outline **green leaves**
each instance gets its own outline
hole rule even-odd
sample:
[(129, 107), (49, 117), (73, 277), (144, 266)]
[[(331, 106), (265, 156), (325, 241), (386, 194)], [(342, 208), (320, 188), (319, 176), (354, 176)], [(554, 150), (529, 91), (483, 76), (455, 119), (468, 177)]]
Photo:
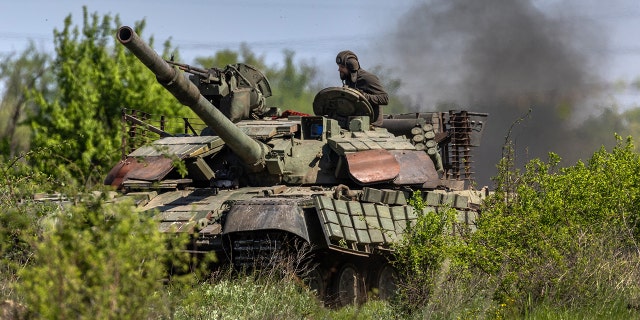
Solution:
[[(49, 156), (35, 158), (31, 164), (43, 172), (68, 179), (67, 183), (74, 183), (86, 186), (100, 184), (107, 171), (119, 160), (122, 130), (120, 121), (122, 108), (130, 108), (151, 113), (173, 116), (192, 116), (188, 108), (181, 108), (178, 102), (158, 84), (153, 74), (121, 45), (117, 44), (114, 37), (120, 22), (118, 16), (114, 19), (108, 15), (101, 18), (96, 13), (89, 15), (85, 7), (82, 28), (72, 26), (71, 16), (67, 17), (63, 29), (54, 31), (54, 40), (57, 54), (52, 69), (57, 86), (52, 95), (36, 90), (31, 93), (40, 109), (30, 119), (33, 136), (32, 143), (34, 147), (47, 148), (53, 152)], [(144, 23), (137, 23), (137, 31), (142, 32)], [(170, 43), (164, 47), (165, 54), (170, 51)]]
[[(612, 311), (611, 306), (638, 305), (640, 274), (636, 266), (640, 263), (640, 227), (640, 155), (636, 152), (631, 138), (624, 140), (616, 135), (617, 144), (610, 152), (601, 147), (589, 160), (567, 167), (559, 167), (560, 157), (551, 153), (546, 161), (535, 159), (529, 162), (522, 172), (514, 168), (508, 151), (501, 163), (496, 189), (485, 202), (478, 220), (476, 232), (453, 237), (444, 231), (451, 227), (444, 211), (425, 211), (397, 249), (401, 270), (405, 278), (400, 306), (422, 312), (433, 312), (446, 318), (453, 317), (466, 308), (479, 308), (492, 317), (516, 317), (536, 308), (554, 308), (558, 310), (580, 310), (587, 314), (605, 314)], [(410, 202), (418, 211), (424, 207), (419, 196), (415, 194)]]
[[(497, 279), (501, 285), (497, 295), (501, 301), (514, 298), (521, 302), (526, 297), (535, 303), (553, 301), (557, 303), (566, 302), (570, 305), (592, 302), (584, 297), (603, 299), (616, 299), (630, 290), (638, 290), (635, 285), (612, 288), (617, 282), (632, 283), (637, 280), (635, 273), (617, 272), (612, 276), (580, 278), (585, 270), (612, 270), (632, 259), (636, 262), (640, 257), (627, 255), (630, 243), (637, 251), (639, 207), (637, 199), (640, 194), (640, 157), (635, 151), (630, 137), (624, 143), (620, 137), (616, 136), (618, 143), (610, 153), (603, 148), (596, 152), (587, 163), (579, 162), (570, 167), (558, 168), (559, 158), (552, 154), (546, 163), (540, 160), (531, 160), (523, 174), (512, 171), (508, 174), (501, 173), (501, 177), (511, 179), (511, 188), (498, 189), (489, 201), (478, 223), (478, 232), (473, 235), (471, 243), (478, 254), (475, 265)], [(594, 252), (608, 252), (617, 255), (605, 262), (601, 256), (593, 256)], [(607, 293), (587, 289), (597, 284)], [(576, 296), (576, 292), (589, 292), (589, 295)], [(503, 179), (499, 185), (506, 186)]]
[(44, 318), (58, 318), (137, 319), (146, 318), (154, 306), (159, 307), (162, 285), (160, 280), (164, 278), (165, 263), (168, 252), (165, 247), (165, 241), (158, 230), (155, 222), (150, 219), (143, 219), (132, 210), (131, 203), (123, 203), (107, 205), (98, 200), (84, 202), (54, 216), (50, 216), (52, 228), (43, 234), (42, 239), (37, 243), (33, 263), (20, 272), (21, 280), (19, 288), (30, 310)]
[(410, 312), (423, 306), (433, 294), (442, 278), (443, 273), (448, 269), (452, 261), (458, 261), (456, 257), (461, 244), (461, 239), (453, 235), (452, 231), (455, 218), (455, 210), (446, 206), (434, 207), (426, 207), (420, 191), (414, 191), (413, 195), (408, 201), (418, 215), (415, 224), (408, 225), (399, 244), (394, 246), (396, 260), (394, 265), (400, 272), (403, 283), (400, 292), (402, 308), (406, 308)]

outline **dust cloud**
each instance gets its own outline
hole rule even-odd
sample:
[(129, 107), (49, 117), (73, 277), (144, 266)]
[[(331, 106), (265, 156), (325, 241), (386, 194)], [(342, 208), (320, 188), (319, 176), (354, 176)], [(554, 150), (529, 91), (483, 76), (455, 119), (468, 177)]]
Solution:
[(385, 37), (386, 50), (382, 52), (402, 82), (401, 92), (407, 95), (412, 111), (447, 110), (453, 108), (490, 113), (481, 147), (476, 150), (474, 164), (477, 182), (481, 185), (491, 185), (491, 177), (495, 175), (503, 144), (512, 124), (520, 118), (526, 118), (514, 126), (509, 138), (515, 143), (517, 163), (521, 164), (533, 158), (547, 159), (548, 152), (558, 153), (564, 160), (573, 163), (579, 158), (592, 154), (600, 145), (586, 144), (574, 126), (589, 110), (589, 101), (600, 92), (602, 84), (597, 67), (604, 57), (607, 43), (605, 34), (595, 22), (575, 12), (571, 7), (527, 0), (432, 0), (417, 5), (398, 21), (397, 27)]

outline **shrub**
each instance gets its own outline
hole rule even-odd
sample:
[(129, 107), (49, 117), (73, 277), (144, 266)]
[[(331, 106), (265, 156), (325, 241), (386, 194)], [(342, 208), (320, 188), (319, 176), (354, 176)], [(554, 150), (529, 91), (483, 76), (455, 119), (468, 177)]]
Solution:
[(131, 203), (106, 205), (100, 200), (82, 202), (51, 217), (51, 229), (46, 231), (35, 247), (34, 261), (20, 272), (21, 280), (18, 287), (30, 312), (42, 318), (93, 318), (142, 319), (161, 307), (165, 260), (167, 256), (164, 239), (159, 232), (155, 222), (150, 219), (143, 219), (131, 210)]
[(437, 286), (440, 286), (447, 274), (456, 251), (462, 240), (452, 234), (453, 226), (455, 219), (455, 210), (446, 207), (426, 208), (422, 200), (422, 195), (420, 191), (415, 191), (409, 202), (417, 214), (417, 218), (414, 224), (407, 225), (401, 241), (394, 247), (396, 259), (394, 263), (400, 274), (399, 295), (395, 305), (403, 312), (410, 313), (425, 305), (432, 296)]
[(50, 212), (57, 210), (59, 203), (33, 201), (34, 195), (39, 192), (44, 192), (63, 189), (56, 180), (35, 170), (33, 170), (25, 164), (35, 151), (7, 159), (0, 156), (0, 296), (10, 299), (16, 299), (12, 284), (17, 280), (17, 271), (25, 267), (31, 260), (34, 253), (33, 245), (42, 232), (40, 220)]
[(636, 306), (640, 280), (636, 267), (640, 260), (639, 249), (637, 245), (640, 186), (640, 157), (635, 153), (631, 138), (624, 143), (618, 136), (618, 144), (610, 153), (603, 149), (595, 153), (587, 163), (579, 162), (572, 167), (558, 168), (559, 158), (551, 153), (547, 163), (537, 159), (530, 162), (522, 174), (502, 168), (497, 190), (490, 199), (478, 223), (478, 231), (472, 237), (470, 249), (473, 253), (471, 263), (488, 277), (494, 277), (496, 282), (495, 301), (500, 304), (515, 302), (514, 308), (523, 311), (542, 304), (564, 308), (591, 307), (595, 302), (602, 306), (608, 306), (621, 299)]

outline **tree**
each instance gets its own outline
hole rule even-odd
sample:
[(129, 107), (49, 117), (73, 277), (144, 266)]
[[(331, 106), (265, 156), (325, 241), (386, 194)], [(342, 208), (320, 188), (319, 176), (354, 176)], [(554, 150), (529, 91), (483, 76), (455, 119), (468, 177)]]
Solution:
[[(120, 25), (119, 19), (106, 15), (100, 18), (96, 13), (89, 15), (85, 6), (82, 28), (73, 27), (71, 16), (65, 18), (63, 30), (54, 30), (56, 56), (52, 69), (57, 86), (51, 97), (38, 89), (33, 91), (34, 101), (39, 107), (38, 112), (30, 117), (32, 132), (32, 147), (47, 150), (30, 162), (33, 166), (68, 183), (90, 186), (101, 182), (107, 170), (119, 160), (122, 130), (120, 121), (123, 108), (170, 116), (194, 116), (189, 109), (181, 107), (175, 98), (157, 83), (153, 74), (120, 44), (115, 44), (116, 26)], [(135, 24), (136, 31), (140, 35), (144, 28), (144, 21)], [(168, 56), (171, 50), (170, 42), (164, 44), (164, 56)], [(153, 38), (148, 43), (153, 46)]]
[(628, 130), (628, 134), (634, 137), (640, 136), (640, 108), (636, 107), (637, 108), (630, 109), (623, 112), (621, 118), (625, 120), (626, 124), (626, 129)]
[(245, 42), (240, 45), (240, 51), (238, 52), (228, 49), (223, 50), (216, 52), (213, 56), (205, 57), (196, 57), (195, 62), (204, 68), (209, 68), (216, 67), (221, 68), (227, 65), (241, 62), (252, 66), (263, 72), (264, 72), (268, 69), (265, 63), (263, 56), (257, 56)]
[(233, 64), (241, 62), (252, 66), (264, 73), (270, 84), (273, 95), (267, 99), (268, 106), (279, 107), (284, 111), (289, 109), (306, 113), (312, 113), (312, 105), (313, 99), (318, 90), (312, 86), (312, 82), (316, 74), (316, 67), (303, 63), (298, 65), (294, 60), (295, 52), (288, 50), (284, 50), (284, 65), (281, 69), (275, 66), (271, 67), (267, 66), (263, 56), (257, 56), (246, 44), (242, 44), (239, 52), (228, 50), (223, 50), (210, 57), (199, 57), (195, 59), (196, 63), (206, 68), (216, 67), (221, 68), (229, 64)]
[(270, 101), (270, 105), (279, 107), (283, 110), (291, 110), (313, 114), (312, 105), (316, 92), (311, 89), (311, 83), (315, 76), (316, 70), (314, 66), (303, 63), (298, 64), (294, 62), (295, 52), (288, 50), (284, 50), (284, 65), (283, 69), (277, 70), (273, 69), (269, 70), (268, 76), (271, 81), (274, 94)]
[(19, 279), (17, 272), (31, 263), (35, 249), (35, 245), (42, 234), (42, 226), (40, 222), (43, 217), (59, 209), (60, 203), (56, 201), (50, 201), (46, 202), (33, 200), (35, 194), (47, 192), (54, 190), (71, 197), (74, 193), (74, 189), (62, 188), (50, 177), (29, 167), (27, 163), (34, 152), (30, 151), (17, 156), (5, 159), (0, 157), (0, 295), (8, 299), (15, 299), (14, 283)]
[(28, 92), (34, 90), (41, 92), (43, 96), (48, 96), (52, 88), (52, 77), (49, 69), (50, 61), (49, 55), (38, 50), (32, 42), (17, 58), (12, 55), (6, 56), (0, 64), (0, 79), (4, 80), (4, 90), (0, 104), (0, 112), (2, 121), (0, 125), (0, 154), (8, 155), (10, 159), (21, 152), (26, 152), (29, 148), (29, 132), (27, 127), (22, 124), (28, 113), (35, 113), (38, 107), (29, 99)]

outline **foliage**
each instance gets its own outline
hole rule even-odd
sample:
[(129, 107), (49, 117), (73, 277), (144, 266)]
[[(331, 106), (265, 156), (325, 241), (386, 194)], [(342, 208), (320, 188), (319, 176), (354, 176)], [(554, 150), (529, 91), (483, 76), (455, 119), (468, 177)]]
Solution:
[[(446, 231), (452, 226), (445, 214), (427, 210), (408, 231), (403, 242), (397, 249), (398, 264), (403, 279), (399, 298), (393, 304), (404, 316), (432, 318), (510, 318), (531, 315), (560, 315), (568, 311), (604, 318), (611, 315), (620, 318), (636, 316), (640, 301), (640, 255), (639, 240), (640, 155), (636, 153), (631, 138), (624, 141), (617, 135), (617, 144), (610, 153), (603, 148), (594, 154), (587, 163), (579, 162), (570, 167), (559, 167), (560, 158), (552, 153), (547, 162), (537, 159), (530, 161), (523, 172), (514, 169), (509, 144), (499, 167), (495, 192), (488, 198), (477, 221), (477, 231), (452, 237)], [(416, 194), (411, 201), (416, 210), (423, 208), (422, 198)]]
[(637, 305), (640, 275), (637, 270), (640, 254), (638, 244), (638, 220), (640, 188), (640, 159), (630, 138), (624, 144), (618, 136), (618, 145), (609, 153), (603, 148), (592, 156), (588, 163), (579, 162), (572, 167), (558, 168), (559, 157), (551, 154), (548, 162), (533, 160), (527, 166), (523, 175), (502, 168), (497, 189), (478, 222), (478, 231), (473, 236), (470, 248), (473, 253), (473, 265), (496, 281), (495, 300), (500, 303), (515, 303), (514, 308), (522, 310), (544, 303), (564, 308), (587, 306), (596, 302), (607, 305), (624, 298), (631, 305)]
[(284, 278), (259, 276), (253, 275), (232, 277), (226, 272), (222, 272), (222, 277), (201, 284), (186, 291), (181, 290), (172, 290), (173, 294), (180, 297), (172, 317), (174, 319), (390, 319), (395, 317), (394, 311), (385, 301), (372, 301), (360, 306), (349, 306), (339, 309), (326, 309), (307, 288), (300, 286), (300, 282), (292, 278)]
[(625, 132), (629, 135), (633, 137), (640, 137), (640, 108), (636, 107), (631, 109), (625, 110), (620, 116), (624, 123), (623, 125), (626, 130)]
[(269, 70), (269, 79), (273, 79), (272, 81), (274, 94), (269, 103), (274, 106), (276, 106), (283, 110), (292, 110), (309, 114), (313, 114), (313, 110), (312, 105), (316, 92), (315, 90), (311, 90), (311, 81), (314, 77), (316, 73), (315, 67), (303, 63), (299, 64), (294, 63), (295, 52), (286, 50), (284, 52), (284, 67), (279, 70)]
[[(81, 29), (72, 26), (71, 16), (66, 17), (63, 30), (54, 32), (56, 57), (52, 67), (57, 89), (51, 96), (37, 90), (32, 91), (34, 101), (40, 107), (30, 118), (33, 137), (32, 143), (35, 148), (45, 148), (57, 151), (35, 159), (30, 164), (43, 172), (60, 177), (68, 177), (68, 184), (79, 183), (89, 186), (100, 183), (106, 172), (120, 158), (121, 123), (120, 123), (122, 108), (126, 107), (147, 112), (172, 116), (181, 115), (191, 115), (187, 108), (180, 108), (178, 102), (163, 88), (158, 84), (151, 72), (121, 45), (114, 45), (115, 27), (120, 25), (119, 19), (106, 15), (100, 19), (96, 13), (89, 15), (84, 7), (83, 25)], [(144, 21), (135, 25), (136, 32), (141, 33), (144, 27)], [(167, 41), (164, 50), (167, 56), (170, 50), (170, 45)], [(148, 43), (153, 44), (153, 38)]]
[(314, 296), (309, 292), (305, 292), (292, 281), (279, 282), (272, 279), (255, 278), (247, 276), (236, 279), (225, 278), (211, 283), (204, 283), (188, 292), (182, 305), (178, 306), (174, 314), (174, 319), (288, 319), (299, 318), (310, 313), (318, 313), (322, 307)]
[(155, 309), (161, 309), (162, 295), (162, 280), (165, 275), (165, 262), (168, 254), (162, 237), (155, 222), (151, 219), (143, 219), (131, 210), (132, 202), (105, 205), (101, 199), (95, 200), (89, 199), (49, 216), (44, 222), (47, 229), (37, 243), (33, 262), (20, 272), (21, 280), (18, 287), (30, 312), (39, 317), (54, 318), (143, 319)]
[(415, 191), (409, 202), (413, 207), (418, 217), (415, 224), (407, 226), (401, 245), (396, 248), (400, 262), (409, 262), (409, 264), (401, 266), (409, 273), (414, 273), (421, 274), (438, 267), (443, 261), (445, 256), (444, 247), (446, 240), (445, 232), (452, 223), (446, 213), (446, 210), (436, 210), (432, 207), (426, 208), (420, 191)]
[[(132, 208), (132, 203), (125, 198), (123, 203), (106, 203), (103, 199), (80, 193), (73, 188), (61, 186), (58, 180), (30, 168), (27, 163), (36, 151), (32, 151), (7, 161), (0, 161), (0, 294), (4, 301), (0, 306), (0, 318), (3, 314), (6, 300), (24, 315), (27, 309), (31, 316), (49, 318), (53, 317), (116, 318), (168, 313), (164, 306), (170, 305), (161, 281), (166, 275), (168, 264), (175, 271), (180, 271), (184, 276), (171, 275), (172, 287), (187, 285), (199, 274), (184, 252), (167, 250), (167, 242), (170, 248), (184, 248), (186, 239), (180, 236), (170, 239), (160, 235), (155, 221), (138, 215)], [(203, 266), (209, 261), (204, 259)]]
[(218, 51), (212, 56), (204, 57), (196, 57), (195, 62), (203, 68), (210, 68), (214, 67), (221, 68), (229, 64), (233, 64), (241, 62), (252, 66), (264, 72), (267, 68), (264, 56), (257, 56), (246, 43), (241, 43), (239, 52), (227, 49)]
[(577, 308), (558, 307), (557, 305), (544, 303), (538, 306), (534, 309), (527, 312), (520, 318), (530, 320), (550, 320), (563, 319), (570, 320), (593, 319), (613, 320), (617, 319), (622, 320), (633, 319), (638, 317), (638, 312), (628, 305), (625, 299), (617, 300), (605, 305), (594, 304)]
[(28, 151), (29, 145), (29, 129), (23, 123), (28, 113), (35, 111), (37, 107), (28, 96), (28, 89), (36, 89), (46, 97), (52, 89), (53, 81), (50, 70), (50, 59), (49, 55), (37, 49), (34, 43), (30, 42), (29, 46), (17, 57), (10, 55), (5, 56), (0, 63), (0, 80), (4, 80), (4, 90), (0, 104), (0, 130), (0, 155), (6, 155), (12, 157), (22, 152)]
[(39, 222), (48, 213), (57, 210), (59, 203), (28, 200), (39, 192), (64, 192), (68, 194), (74, 194), (73, 190), (62, 188), (55, 179), (32, 169), (26, 164), (36, 150), (5, 160), (0, 159), (0, 295), (8, 298), (14, 296), (14, 291), (11, 283), (17, 280), (17, 271), (25, 267), (32, 259), (34, 251), (33, 245), (38, 242), (36, 240), (42, 232), (42, 227)]
[(420, 191), (414, 191), (409, 203), (417, 214), (416, 224), (408, 224), (403, 235), (401, 242), (395, 246), (396, 254), (395, 266), (402, 276), (400, 287), (400, 307), (405, 311), (412, 312), (416, 309), (424, 306), (434, 291), (441, 283), (443, 274), (450, 268), (451, 260), (460, 241), (452, 232), (455, 218), (455, 210), (446, 206), (438, 207), (426, 206), (424, 202)]

